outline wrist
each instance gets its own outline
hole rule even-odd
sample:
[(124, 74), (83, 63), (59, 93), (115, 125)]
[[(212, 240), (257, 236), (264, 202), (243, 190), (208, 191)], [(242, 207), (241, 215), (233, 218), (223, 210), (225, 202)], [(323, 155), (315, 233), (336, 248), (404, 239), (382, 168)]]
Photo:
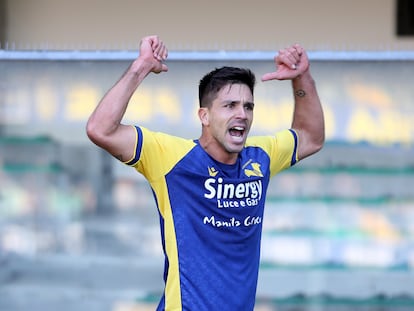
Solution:
[(313, 79), (312, 77), (309, 69), (306, 69), (306, 70), (293, 79), (292, 78), (292, 82), (300, 82), (313, 81)]
[(135, 60), (134, 60), (130, 67), (129, 72), (134, 75), (134, 76), (143, 78), (147, 76), (152, 70), (152, 66), (150, 62), (146, 61), (144, 60), (146, 59), (138, 58)]
[(315, 84), (315, 82), (309, 70), (307, 70), (305, 71), (293, 79), (292, 80), (292, 85), (294, 89), (294, 90), (306, 88), (310, 86), (313, 87)]
[(315, 89), (315, 82), (309, 70), (307, 70), (292, 80), (292, 85), (294, 94), (296, 98), (303, 98)]

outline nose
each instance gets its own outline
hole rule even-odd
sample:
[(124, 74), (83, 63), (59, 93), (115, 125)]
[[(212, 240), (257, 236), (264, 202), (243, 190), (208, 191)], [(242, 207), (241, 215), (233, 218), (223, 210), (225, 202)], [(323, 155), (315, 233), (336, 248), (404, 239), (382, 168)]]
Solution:
[(244, 105), (241, 104), (237, 106), (237, 110), (236, 114), (237, 118), (245, 120), (246, 118), (247, 120), (247, 110), (244, 106)]

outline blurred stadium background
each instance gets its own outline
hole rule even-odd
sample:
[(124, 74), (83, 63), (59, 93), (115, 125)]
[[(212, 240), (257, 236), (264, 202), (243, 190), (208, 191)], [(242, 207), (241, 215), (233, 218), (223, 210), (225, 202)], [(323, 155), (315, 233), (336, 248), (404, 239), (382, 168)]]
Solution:
[[(203, 2), (183, 0), (172, 2), (86, 0), (0, 0), (0, 311), (40, 310), (88, 310), (129, 311), (154, 310), (162, 289), (162, 260), (157, 214), (150, 189), (143, 178), (90, 143), (85, 136), (85, 122), (103, 94), (118, 78), (137, 54), (139, 39), (146, 34), (159, 34), (170, 46), (169, 73), (148, 77), (133, 100), (124, 121), (191, 138), (198, 137), (199, 125), (196, 116), (198, 80), (204, 73), (217, 66), (232, 64), (251, 68), (259, 76), (272, 69), (272, 59), (277, 50), (293, 42), (299, 42), (308, 50), (326, 117), (327, 145), (320, 153), (274, 178), (270, 187), (264, 223), (262, 257), (256, 311), (414, 310), (414, 6), (411, 1), (382, 0), (350, 1), (313, 0), (305, 1), (260, 0), (250, 3), (216, 0)], [(289, 126), (292, 112), (292, 96), (288, 81), (257, 85), (254, 134), (270, 133)]]

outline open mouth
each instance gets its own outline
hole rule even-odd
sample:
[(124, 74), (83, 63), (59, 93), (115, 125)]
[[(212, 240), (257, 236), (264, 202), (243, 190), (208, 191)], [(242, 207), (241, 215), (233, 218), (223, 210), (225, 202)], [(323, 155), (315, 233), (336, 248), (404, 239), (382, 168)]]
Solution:
[(245, 128), (240, 126), (236, 126), (229, 129), (229, 131), (230, 135), (234, 137), (242, 137), (244, 135), (245, 129)]

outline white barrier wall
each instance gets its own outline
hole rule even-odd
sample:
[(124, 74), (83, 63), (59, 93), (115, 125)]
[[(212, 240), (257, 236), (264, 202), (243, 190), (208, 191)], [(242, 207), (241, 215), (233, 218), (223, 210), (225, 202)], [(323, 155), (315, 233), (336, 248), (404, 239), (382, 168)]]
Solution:
[[(127, 67), (130, 60), (107, 59), (103, 60), (84, 60), (45, 59), (41, 60), (0, 60), (1, 81), (0, 114), (0, 124), (5, 134), (49, 135), (63, 141), (70, 140), (86, 142), (84, 126), (88, 117), (108, 88), (117, 80)], [(341, 59), (328, 61), (316, 58), (312, 62), (312, 70), (325, 111), (327, 140), (351, 142), (365, 141), (377, 144), (411, 144), (414, 140), (414, 89), (412, 85), (412, 74), (414, 67), (413, 59), (393, 60), (369, 59), (358, 61), (343, 57)], [(249, 67), (256, 73), (258, 80), (255, 96), (256, 107), (253, 133), (270, 133), (278, 129), (289, 127), (293, 108), (291, 91), (289, 81), (260, 83), (260, 75), (275, 68), (270, 55), (266, 54), (267, 59), (242, 59), (234, 61), (224, 59), (196, 60), (172, 60), (168, 62), (170, 72), (148, 77), (131, 100), (124, 122), (142, 125), (153, 129), (190, 137), (198, 136), (200, 128), (196, 115), (197, 107), (198, 81), (206, 72), (223, 65)], [(66, 134), (69, 129), (72, 135)]]

